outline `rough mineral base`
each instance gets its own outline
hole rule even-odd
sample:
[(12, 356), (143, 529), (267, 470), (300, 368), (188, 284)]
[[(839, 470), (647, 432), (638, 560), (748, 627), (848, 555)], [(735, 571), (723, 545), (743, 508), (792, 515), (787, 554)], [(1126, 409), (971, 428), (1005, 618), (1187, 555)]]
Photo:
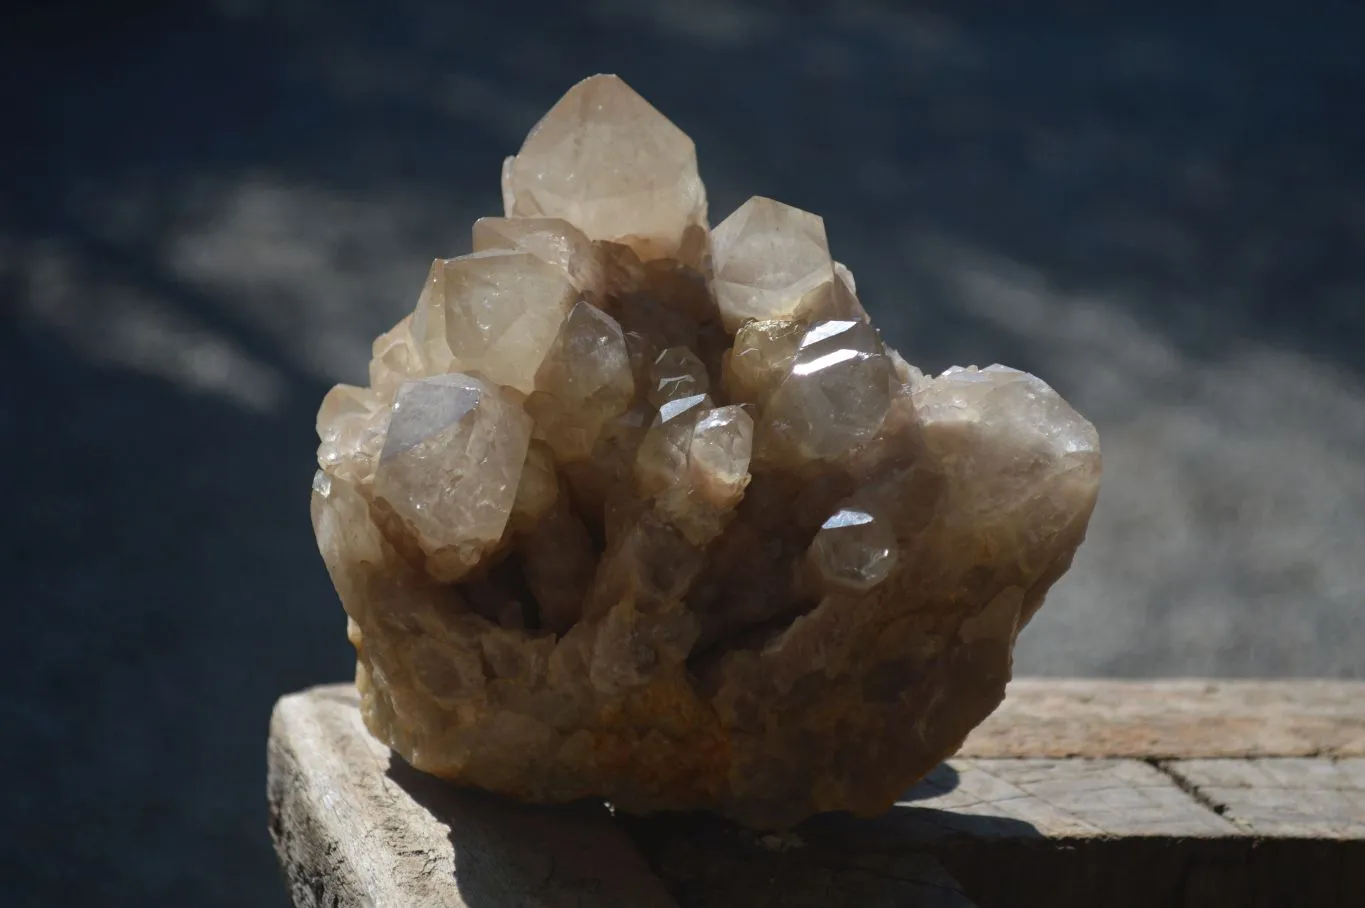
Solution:
[(417, 769), (534, 802), (603, 797), (625, 812), (708, 809), (760, 828), (779, 828), (823, 810), (876, 815), (947, 755), (1002, 701), (1015, 639), (1080, 546), (1099, 490), (1100, 455), (1096, 430), (1038, 377), (1001, 366), (955, 368), (928, 378), (884, 343), (859, 301), (852, 273), (833, 259), (821, 217), (755, 196), (711, 229), (692, 141), (617, 77), (599, 75), (577, 84), (548, 112), (502, 169), (503, 215), (474, 223), (472, 254), (435, 261), (413, 312), (375, 341), (369, 387), (337, 386), (322, 401), (311, 513), (320, 549), (347, 615), (366, 726)]

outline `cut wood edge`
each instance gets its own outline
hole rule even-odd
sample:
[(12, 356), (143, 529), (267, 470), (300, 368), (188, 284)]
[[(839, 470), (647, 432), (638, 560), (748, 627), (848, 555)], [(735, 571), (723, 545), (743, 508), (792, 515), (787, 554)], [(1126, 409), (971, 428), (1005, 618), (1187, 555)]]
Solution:
[(295, 906), (406, 908), (413, 905), (490, 908), (536, 904), (572, 904), (586, 908), (678, 908), (673, 900), (602, 804), (543, 807), (521, 804), (444, 783), (410, 769), (370, 736), (361, 723), (354, 689), (346, 684), (315, 688), (281, 698), (273, 712), (268, 749), (268, 789), (271, 835)]
[(1134, 680), (1019, 678), (1009, 684), (1003, 704), (967, 737), (957, 756), (975, 758), (1128, 758), (1152, 760), (1278, 757), (1365, 757), (1365, 682), (1318, 680), (1263, 681), (1178, 679)]
[[(685, 904), (785, 904), (797, 908), (874, 902), (935, 905), (1004, 904), (1022, 890), (1043, 887), (1062, 904), (1210, 903), (1200, 893), (1282, 895), (1292, 889), (1304, 904), (1336, 905), (1365, 882), (1365, 761), (1347, 756), (1365, 709), (1365, 685), (1348, 682), (1113, 681), (1025, 679), (1010, 685), (1010, 700), (988, 724), (1021, 727), (1019, 734), (995, 736), (992, 756), (961, 756), (944, 764), (887, 816), (869, 820), (825, 816), (797, 829), (797, 839), (760, 835), (742, 848), (724, 846), (728, 838), (687, 833), (688, 822), (675, 816), (620, 822), (598, 804), (540, 808), (454, 787), (411, 770), (364, 730), (352, 685), (324, 686), (285, 697), (275, 706), (268, 749), (271, 834), (296, 906), (502, 906), (544, 904), (673, 908)], [(1258, 729), (1265, 739), (1230, 735), (1225, 713)], [(1298, 890), (1293, 868), (1315, 866), (1312, 893)], [(1159, 716), (1169, 737), (1115, 731), (1150, 726)], [(1050, 733), (1073, 735), (1056, 755), (1042, 747)], [(1263, 756), (1293, 748), (1329, 757)], [(745, 835), (739, 828), (711, 820), (731, 838)], [(1127, 740), (1130, 752), (1114, 754), (1115, 742)], [(1241, 757), (1252, 744), (1259, 756)], [(1089, 745), (1074, 754), (1070, 742)]]

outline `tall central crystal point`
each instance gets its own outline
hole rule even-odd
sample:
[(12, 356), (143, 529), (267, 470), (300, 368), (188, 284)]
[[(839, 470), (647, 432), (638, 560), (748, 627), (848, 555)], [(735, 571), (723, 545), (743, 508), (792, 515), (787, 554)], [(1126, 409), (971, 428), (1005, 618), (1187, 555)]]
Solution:
[(824, 810), (877, 814), (948, 754), (1002, 701), (1014, 641), (1081, 544), (1100, 484), (1097, 432), (1038, 377), (997, 365), (925, 376), (885, 345), (859, 302), (851, 272), (832, 258), (822, 218), (765, 198), (752, 198), (711, 231), (692, 141), (618, 78), (598, 75), (575, 86), (537, 125), (502, 171), (504, 215), (475, 222), (472, 253), (435, 262), (413, 313), (375, 341), (368, 388), (338, 385), (322, 401), (312, 517), (321, 552), (348, 616), (365, 723), (417, 769), (536, 802), (605, 796), (623, 810), (707, 809), (768, 829)]

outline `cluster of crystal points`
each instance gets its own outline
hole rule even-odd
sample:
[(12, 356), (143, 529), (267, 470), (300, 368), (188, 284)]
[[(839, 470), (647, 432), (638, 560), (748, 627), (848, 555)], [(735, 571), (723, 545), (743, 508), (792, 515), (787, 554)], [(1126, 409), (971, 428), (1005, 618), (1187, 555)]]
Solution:
[(1004, 367), (958, 368), (928, 378), (883, 343), (859, 302), (852, 274), (831, 256), (821, 218), (766, 198), (752, 198), (711, 231), (692, 141), (618, 78), (598, 75), (575, 86), (540, 122), (502, 172), (505, 214), (475, 223), (472, 254), (435, 262), (413, 313), (375, 341), (369, 387), (336, 386), (318, 412), (319, 462), (311, 509), (319, 546), (348, 616), (366, 725), (418, 769), (537, 802), (604, 796), (626, 811), (708, 808), (757, 827), (780, 827), (822, 810), (878, 813), (954, 748), (1002, 699), (1015, 638), (1080, 545), (1098, 492), (1100, 460), (1096, 431), (1039, 378)]

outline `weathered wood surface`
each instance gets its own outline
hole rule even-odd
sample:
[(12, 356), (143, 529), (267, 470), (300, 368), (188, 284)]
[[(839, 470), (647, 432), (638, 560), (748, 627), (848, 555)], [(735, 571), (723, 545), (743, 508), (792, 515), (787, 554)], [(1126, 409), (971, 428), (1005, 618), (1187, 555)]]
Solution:
[(979, 837), (1044, 837), (1054, 839), (1137, 836), (1187, 838), (1237, 835), (1237, 828), (1185, 792), (1173, 778), (1146, 762), (1125, 759), (1045, 760), (1040, 759), (949, 760), (911, 791), (897, 807), (905, 808), (902, 825), (917, 837), (937, 838), (954, 833)]
[(1251, 834), (1270, 837), (1365, 840), (1365, 759), (1328, 760), (1293, 758), (1265, 758), (1248, 760), (1207, 760), (1173, 761), (1163, 768), (1216, 808), (1228, 820)]
[[(769, 843), (713, 819), (625, 819), (656, 870), (686, 905), (738, 906), (756, 903), (747, 897), (754, 879), (801, 879), (803, 891), (826, 892), (819, 880), (850, 874), (902, 880), (913, 879), (916, 863), (930, 853), (961, 885), (965, 893), (947, 892), (941, 898), (970, 897), (979, 905), (1140, 905), (1183, 904), (1182, 878), (1191, 840), (1201, 840), (1214, 846), (1242, 836), (1237, 828), (1182, 790), (1176, 781), (1153, 766), (1136, 760), (999, 760), (950, 760), (912, 790), (891, 812), (871, 820), (838, 816), (820, 817)], [(1121, 849), (1101, 854), (1088, 846), (1140, 840), (1179, 843), (1152, 854), (1135, 850), (1162, 876), (1135, 882), (1137, 867), (1116, 880), (1108, 875), (1125, 856)], [(831, 899), (800, 903), (812, 905), (868, 904)], [(1069, 858), (1081, 850), (1085, 859)]]
[(1180, 679), (1139, 681), (1034, 678), (1011, 681), (1003, 705), (968, 737), (958, 755), (966, 757), (1129, 757), (1145, 759), (1285, 757), (1298, 756), (1339, 757), (1365, 756), (1365, 682), (1316, 680), (1284, 681), (1235, 681)]
[(442, 784), (407, 767), (367, 733), (360, 721), (353, 687), (339, 684), (285, 697), (275, 706), (268, 749), (268, 785), (271, 833), (295, 906), (401, 908), (536, 906), (590, 908), (675, 908), (675, 903), (601, 804), (552, 809), (523, 805)]
[[(492, 908), (515, 905), (766, 906), (1028, 906), (1365, 905), (1365, 759), (1347, 756), (1365, 719), (1365, 697), (1348, 697), (1353, 685), (1314, 682), (1255, 685), (1097, 682), (1089, 700), (1075, 681), (1012, 684), (1014, 718), (1031, 730), (988, 732), (995, 757), (958, 757), (942, 765), (881, 818), (819, 817), (784, 835), (760, 836), (711, 818), (612, 818), (601, 807), (533, 808), (442, 785), (397, 762), (362, 729), (349, 686), (316, 689), (281, 700), (271, 725), (270, 788), (273, 836), (297, 905), (444, 905)], [(1088, 755), (1063, 759), (1049, 755), (1035, 728), (1049, 723)], [(1144, 736), (1137, 724), (1165, 698), (1179, 717)], [(1091, 709), (1098, 740), (1086, 743), (1080, 731)], [(1238, 721), (1210, 721), (1222, 704)], [(1030, 747), (999, 756), (1006, 740)], [(1045, 703), (1060, 704), (1057, 718), (1040, 714)], [(1268, 730), (1262, 742), (1250, 731), (1256, 726)], [(1122, 705), (1126, 689), (1137, 705)]]
[[(855, 846), (864, 852), (930, 851), (981, 905), (1116, 906), (1177, 905), (1334, 906), (1365, 904), (1365, 828), (1358, 822), (1360, 799), (1365, 793), (1358, 760), (1288, 759), (1243, 760), (1219, 759), (1165, 763), (1127, 759), (952, 759), (913, 789), (890, 815), (867, 823), (836, 821), (831, 833), (811, 833), (812, 844)], [(1315, 794), (1320, 800), (1310, 805), (1277, 795), (1280, 785)], [(816, 830), (830, 821), (821, 818), (811, 824)]]
[[(1141, 908), (1148, 906), (1365, 906), (1365, 832), (1358, 823), (1359, 761), (1298, 760), (1273, 776), (1263, 767), (1285, 761), (1253, 761), (1258, 774), (1246, 772), (1248, 761), (1216, 760), (1165, 765), (1130, 759), (953, 759), (936, 770), (885, 816), (865, 820), (835, 816), (815, 818), (778, 841), (774, 853), (761, 854), (737, 831), (715, 820), (642, 819), (625, 821), (658, 873), (686, 904), (740, 905), (752, 902), (708, 900), (706, 896), (744, 894), (746, 874), (810, 879), (831, 868), (905, 878), (905, 864), (931, 854), (981, 907), (1014, 906)], [(1314, 796), (1298, 803), (1274, 793), (1287, 772), (1295, 773), (1294, 789)], [(1220, 784), (1205, 790), (1201, 778)]]

